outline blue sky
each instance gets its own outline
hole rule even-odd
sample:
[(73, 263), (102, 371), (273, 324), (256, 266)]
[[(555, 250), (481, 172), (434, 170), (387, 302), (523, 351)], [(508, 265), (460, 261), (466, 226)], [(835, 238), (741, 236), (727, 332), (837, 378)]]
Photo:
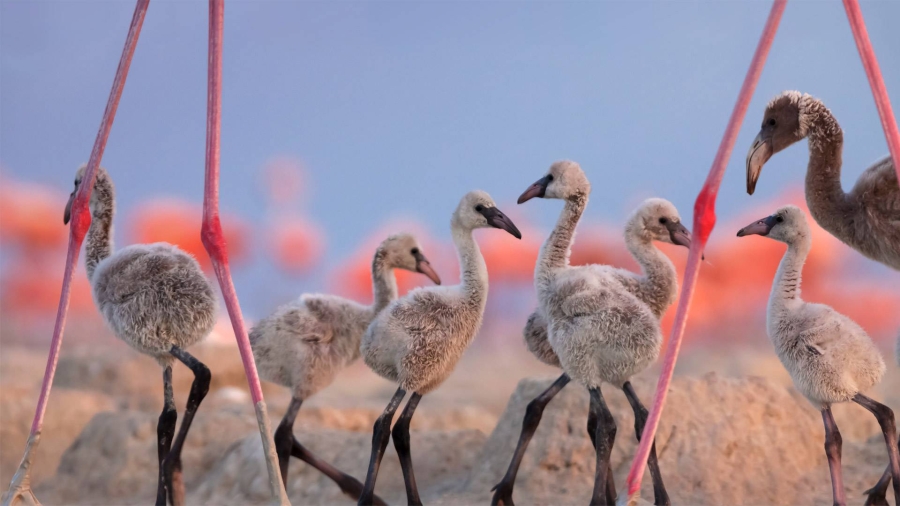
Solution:
[[(513, 206), (515, 197), (557, 158), (579, 160), (592, 180), (594, 192), (587, 216), (619, 223), (639, 198), (655, 195), (669, 198), (689, 217), (694, 198), (710, 166), (771, 3), (758, 1), (726, 2), (323, 2), (230, 0), (226, 2), (222, 152), (222, 206), (255, 221), (263, 216), (258, 170), (274, 155), (298, 156), (308, 166), (310, 188), (300, 206), (328, 231), (328, 259), (336, 261), (352, 250), (369, 231), (397, 216), (413, 216), (444, 237), (449, 215), (463, 193), (477, 187), (492, 193), (501, 208)], [(0, 2), (0, 164), (14, 176), (69, 189), (75, 167), (88, 159), (133, 9), (133, 1), (6, 1)], [(125, 212), (147, 197), (169, 194), (201, 201), (205, 127), (207, 5), (205, 1), (152, 1), (104, 159), (117, 184), (119, 207)], [(848, 188), (865, 167), (888, 152), (873, 101), (840, 1), (790, 1), (725, 177), (718, 206), (722, 218), (777, 194), (784, 185), (802, 183), (807, 151), (799, 145), (769, 162), (753, 199), (745, 194), (743, 162), (768, 98), (785, 89), (797, 89), (823, 98), (845, 129), (844, 184)], [(862, 7), (895, 109), (900, 107), (900, 49), (896, 30), (900, 1), (864, 1)], [(556, 215), (539, 205), (522, 211), (548, 227)]]

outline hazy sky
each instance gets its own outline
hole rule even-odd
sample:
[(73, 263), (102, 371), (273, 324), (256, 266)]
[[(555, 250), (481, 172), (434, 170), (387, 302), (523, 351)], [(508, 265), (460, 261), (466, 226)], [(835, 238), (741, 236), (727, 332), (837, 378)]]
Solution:
[[(328, 231), (330, 261), (344, 256), (368, 232), (392, 217), (412, 215), (445, 237), (449, 215), (464, 192), (477, 187), (490, 192), (504, 209), (557, 158), (579, 160), (595, 187), (587, 216), (620, 223), (638, 198), (655, 195), (672, 199), (686, 218), (712, 160), (770, 6), (770, 2), (347, 2), (243, 1), (226, 1), (222, 156), (222, 206), (255, 221), (263, 215), (258, 170), (277, 154), (299, 157), (308, 167), (310, 188), (301, 206)], [(70, 189), (74, 168), (88, 158), (134, 6), (129, 1), (3, 1), (0, 7), (0, 164), (14, 176)], [(120, 208), (124, 213), (145, 198), (171, 193), (195, 201), (201, 200), (205, 129), (207, 6), (206, 1), (152, 1), (103, 162), (116, 180)], [(790, 1), (725, 177), (718, 205), (723, 218), (778, 193), (783, 185), (802, 183), (807, 153), (805, 145), (794, 147), (768, 164), (753, 199), (745, 194), (743, 163), (768, 98), (785, 89), (797, 89), (822, 98), (845, 128), (844, 183), (848, 188), (864, 168), (888, 151), (874, 105), (840, 1)], [(896, 30), (900, 1), (863, 1), (863, 13), (896, 109), (900, 108), (900, 48)], [(557, 207), (537, 206), (522, 210), (545, 226), (553, 222)]]

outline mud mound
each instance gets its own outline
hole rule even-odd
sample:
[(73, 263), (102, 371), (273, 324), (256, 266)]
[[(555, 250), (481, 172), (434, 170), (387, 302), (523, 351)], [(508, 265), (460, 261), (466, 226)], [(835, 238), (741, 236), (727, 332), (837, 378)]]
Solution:
[[(156, 444), (158, 414), (129, 412), (108, 412), (97, 414), (62, 456), (56, 476), (43, 482), (34, 490), (44, 504), (145, 504), (155, 501), (158, 466)], [(198, 486), (200, 478), (222, 458), (231, 442), (255, 429), (256, 421), (249, 409), (224, 407), (217, 409), (205, 409), (213, 406), (202, 406), (193, 423), (182, 454), (186, 489), (191, 490)]]
[[(437, 432), (412, 430), (411, 435), (411, 448), (420, 494), (426, 504), (444, 494), (448, 487), (463, 482), (470, 471), (486, 437), (482, 432), (472, 430)], [(251, 434), (233, 445), (218, 465), (210, 472), (196, 491), (188, 496), (188, 502), (196, 504), (240, 505), (249, 504), (266, 504), (269, 498), (266, 469), (257, 435)], [(371, 448), (371, 434), (327, 430), (303, 434), (303, 444), (320, 458), (364, 482)], [(296, 459), (292, 458), (287, 489), (292, 504), (317, 505), (349, 504), (353, 501), (345, 496), (336, 485), (322, 474)], [(398, 459), (393, 445), (389, 445), (381, 465), (376, 488), (377, 494), (391, 504), (406, 503), (404, 483)]]
[[(699, 379), (675, 378), (656, 440), (664, 479), (673, 504), (818, 504), (831, 502), (829, 474), (823, 447), (824, 435), (820, 414), (794, 391), (757, 377), (744, 380), (724, 379), (711, 374)], [(590, 498), (593, 482), (594, 454), (585, 430), (589, 396), (583, 387), (571, 383), (546, 407), (541, 424), (526, 453), (518, 475), (515, 497), (520, 504), (549, 504), (582, 503)], [(549, 386), (552, 380), (522, 380), (499, 422), (487, 442), (467, 483), (459, 492), (469, 492), (480, 504), (490, 500), (489, 489), (503, 477), (517, 441), (527, 403)], [(858, 406), (839, 406), (834, 409), (844, 436), (844, 470), (848, 497), (857, 497), (877, 480), (887, 460), (882, 438), (870, 414)], [(607, 386), (604, 397), (616, 419), (618, 430), (611, 461), (620, 494), (624, 489), (624, 483), (636, 445), (631, 407), (622, 393)], [(653, 383), (642, 381), (634, 385), (645, 404), (651, 403)], [(641, 493), (646, 498), (653, 498), (648, 472)]]
[[(55, 389), (52, 394), (45, 418), (41, 441), (32, 470), (32, 478), (35, 483), (53, 475), (61, 456), (72, 443), (92, 417), (99, 412), (113, 409), (113, 400), (106, 396), (98, 393), (60, 389)], [(4, 386), (0, 391), (0, 439), (3, 449), (0, 461), (0, 483), (8, 484), (19, 464), (29, 434), (39, 391), (29, 388)]]

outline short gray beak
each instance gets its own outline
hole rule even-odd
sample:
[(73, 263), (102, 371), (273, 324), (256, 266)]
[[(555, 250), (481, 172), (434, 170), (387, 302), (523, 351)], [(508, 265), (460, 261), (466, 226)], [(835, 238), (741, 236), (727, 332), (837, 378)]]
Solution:
[(431, 266), (430, 263), (422, 253), (417, 251), (415, 254), (416, 264), (416, 271), (425, 275), (437, 285), (441, 284), (440, 278), (436, 272)]
[(503, 229), (518, 239), (522, 237), (520, 232), (512, 221), (503, 213), (495, 207), (484, 207), (480, 212), (486, 219), (489, 225), (496, 228)]
[(757, 221), (741, 229), (737, 233), (738, 238), (750, 235), (757, 235), (766, 236), (777, 223), (776, 217), (773, 215)]
[(552, 176), (548, 174), (531, 185), (517, 200), (517, 204), (521, 204), (536, 197), (543, 198), (547, 187), (552, 180)]

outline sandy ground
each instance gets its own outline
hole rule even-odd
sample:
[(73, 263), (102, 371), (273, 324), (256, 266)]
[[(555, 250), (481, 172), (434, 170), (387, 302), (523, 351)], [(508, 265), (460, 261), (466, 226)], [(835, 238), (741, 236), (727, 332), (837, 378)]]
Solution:
[[(658, 436), (662, 472), (673, 504), (829, 504), (831, 495), (820, 414), (791, 388), (789, 378), (767, 347), (756, 349), (684, 350)], [(44, 504), (146, 504), (155, 498), (156, 462), (156, 423), (162, 403), (161, 371), (156, 363), (118, 344), (64, 348), (45, 423), (44, 436), (33, 473), (36, 492)], [(442, 388), (422, 400), (412, 424), (412, 453), (422, 500), (432, 504), (487, 504), (491, 488), (504, 474), (516, 442), (527, 403), (560, 373), (535, 361), (522, 350), (510, 351), (474, 346)], [(183, 454), (188, 502), (194, 504), (262, 504), (267, 500), (265, 470), (254, 417), (237, 351), (232, 346), (206, 345), (192, 349), (213, 371), (213, 385), (195, 420)], [(519, 504), (583, 504), (589, 500), (595, 459), (586, 434), (587, 393), (572, 383), (548, 406), (520, 469), (514, 496)], [(342, 374), (336, 383), (303, 405), (294, 431), (299, 440), (320, 457), (362, 480), (370, 452), (371, 426), (396, 388), (357, 363)], [(45, 351), (5, 346), (0, 354), (0, 479), (5, 489), (20, 459), (31, 421), (46, 357)], [(835, 414), (842, 433), (845, 482), (850, 503), (862, 503), (861, 492), (873, 484), (886, 464), (884, 444), (873, 416), (856, 405), (836, 406)], [(353, 504), (331, 481), (294, 459), (288, 489), (293, 504)], [(621, 392), (608, 386), (603, 392), (619, 428), (611, 462), (621, 493), (635, 443), (632, 410)], [(406, 502), (403, 481), (395, 451), (389, 446), (378, 480), (377, 493), (391, 504)], [(869, 394), (895, 408), (900, 407), (900, 373), (894, 365), (878, 389)], [(290, 396), (283, 388), (266, 384), (265, 391), (274, 425), (281, 418)], [(176, 397), (180, 413), (193, 376), (180, 365), (175, 370)], [(639, 395), (649, 406), (657, 372), (651, 369), (634, 380)], [(653, 501), (648, 473), (641, 497)]]

